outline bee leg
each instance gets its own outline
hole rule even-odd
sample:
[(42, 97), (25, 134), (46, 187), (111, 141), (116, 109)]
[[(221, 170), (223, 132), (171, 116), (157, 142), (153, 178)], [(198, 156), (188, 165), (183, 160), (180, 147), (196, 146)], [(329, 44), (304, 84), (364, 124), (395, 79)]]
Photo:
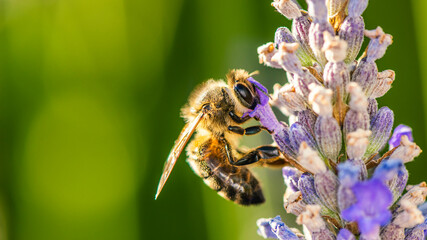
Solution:
[(242, 135), (253, 135), (258, 133), (263, 130), (263, 129), (267, 131), (271, 134), (272, 132), (270, 131), (266, 128), (262, 126), (254, 126), (246, 128), (242, 128), (238, 126), (229, 126), (228, 129), (230, 131), (237, 134)]
[(235, 122), (239, 124), (241, 124), (249, 120), (251, 117), (248, 115), (244, 117), (240, 117), (233, 112), (235, 111), (231, 111), (230, 110), (229, 115), (232, 119)]
[(273, 146), (263, 146), (259, 147), (254, 150), (251, 151), (241, 158), (237, 160), (234, 160), (228, 143), (224, 140), (225, 144), (225, 148), (228, 160), (231, 165), (240, 166), (246, 165), (258, 162), (259, 161), (265, 159), (276, 159), (280, 157), (280, 151), (277, 147)]

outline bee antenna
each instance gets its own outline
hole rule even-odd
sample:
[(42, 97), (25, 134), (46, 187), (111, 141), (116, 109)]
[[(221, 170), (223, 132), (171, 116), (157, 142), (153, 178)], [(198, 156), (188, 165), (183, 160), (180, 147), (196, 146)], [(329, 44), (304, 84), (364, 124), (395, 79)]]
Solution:
[(260, 71), (256, 70), (251, 73), (249, 73), (250, 78), (251, 77), (255, 75), (258, 75), (260, 73), (258, 72)]

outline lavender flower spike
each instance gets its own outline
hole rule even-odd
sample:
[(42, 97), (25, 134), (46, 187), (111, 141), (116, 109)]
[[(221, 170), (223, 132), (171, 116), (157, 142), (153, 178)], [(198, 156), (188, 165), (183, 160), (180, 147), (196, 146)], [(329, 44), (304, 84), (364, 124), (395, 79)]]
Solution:
[[(365, 31), (365, 24), (362, 15), (368, 4), (368, 0), (307, 0), (308, 12), (302, 10), (296, 0), (273, 0), (272, 5), (281, 13), (293, 21), (292, 30), (282, 27), (275, 32), (274, 41), (258, 47), (259, 61), (267, 66), (284, 70), (289, 83), (276, 84), (272, 96), (268, 95), (266, 88), (252, 78), (247, 78), (254, 88), (256, 103), (243, 115), (255, 118), (269, 131), (284, 157), (293, 167), (283, 167), (283, 174), (287, 188), (284, 197), (283, 206), (287, 212), (298, 216), (298, 223), (303, 224), (305, 238), (299, 232), (289, 228), (278, 218), (258, 220), (259, 234), (264, 237), (284, 239), (322, 239), (354, 240), (403, 239), (407, 240), (424, 239), (427, 232), (427, 204), (418, 211), (417, 206), (426, 202), (427, 184), (423, 182), (415, 186), (407, 186), (407, 192), (403, 194), (410, 175), (404, 164), (411, 161), (421, 153), (421, 149), (413, 142), (411, 129), (403, 125), (397, 126), (390, 140), (394, 118), (394, 112), (387, 107), (378, 108), (381, 103), (377, 100), (388, 92), (396, 76), (393, 70), (378, 71), (376, 60), (382, 58), (392, 41), (391, 35), (385, 34), (380, 27), (372, 31)], [(289, 118), (286, 123), (279, 121), (272, 110), (272, 106), (279, 108)], [(366, 53), (359, 52), (365, 36), (370, 39)], [(384, 155), (381, 150), (388, 141), (390, 148)]]

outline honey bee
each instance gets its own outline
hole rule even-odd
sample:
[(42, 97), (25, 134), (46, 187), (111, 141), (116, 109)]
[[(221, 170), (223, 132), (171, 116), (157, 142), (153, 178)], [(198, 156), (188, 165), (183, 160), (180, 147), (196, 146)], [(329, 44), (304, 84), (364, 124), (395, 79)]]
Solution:
[(263, 130), (268, 130), (261, 126), (255, 126), (244, 128), (237, 126), (249, 120), (249, 116), (243, 116), (249, 109), (253, 110), (259, 102), (259, 98), (256, 93), (256, 86), (247, 80), (252, 74), (240, 69), (230, 71), (227, 75), (227, 83), (221, 80), (209, 80), (196, 88), (190, 96), (188, 102), (181, 110), (182, 116), (187, 122), (175, 143), (166, 161), (156, 194), (157, 198), (170, 174), (178, 158), (191, 136), (195, 132), (195, 138), (187, 145), (187, 161), (195, 173), (211, 188), (224, 198), (241, 205), (253, 205), (265, 202), (260, 183), (245, 165), (256, 163), (265, 166), (282, 166), (287, 163), (281, 156), (280, 150), (274, 146), (261, 146), (249, 151), (243, 151), (237, 148), (239, 136), (256, 134)]

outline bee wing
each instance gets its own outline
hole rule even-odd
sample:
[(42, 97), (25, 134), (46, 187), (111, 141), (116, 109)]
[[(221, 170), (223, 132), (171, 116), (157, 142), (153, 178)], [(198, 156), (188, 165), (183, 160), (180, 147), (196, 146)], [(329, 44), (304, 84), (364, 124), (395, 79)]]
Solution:
[(156, 200), (160, 193), (172, 170), (175, 164), (186, 144), (194, 132), (197, 126), (203, 117), (205, 113), (201, 112), (197, 117), (190, 122), (185, 125), (174, 145), (166, 161), (164, 166), (162, 175), (158, 186), (155, 198)]

